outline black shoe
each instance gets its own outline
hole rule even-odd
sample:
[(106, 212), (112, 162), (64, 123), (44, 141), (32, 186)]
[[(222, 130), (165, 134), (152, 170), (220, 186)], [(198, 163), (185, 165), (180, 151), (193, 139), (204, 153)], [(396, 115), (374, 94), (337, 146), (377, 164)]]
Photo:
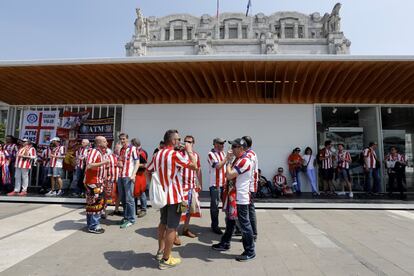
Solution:
[(242, 235), (241, 231), (237, 231), (237, 230), (234, 232), (234, 236), (242, 236)]
[(230, 249), (230, 246), (229, 245), (225, 245), (221, 243), (216, 244), (212, 245), (212, 249), (218, 251), (226, 251)]
[(97, 228), (99, 229), (88, 229), (88, 232), (96, 234), (102, 234), (106, 231), (102, 228)]
[(213, 228), (212, 231), (217, 234), (220, 235), (224, 234), (223, 233), (221, 229), (217, 228)]
[(256, 256), (256, 254), (254, 254), (248, 255), (244, 253), (236, 257), (236, 260), (240, 262), (244, 262), (249, 261), (255, 258)]

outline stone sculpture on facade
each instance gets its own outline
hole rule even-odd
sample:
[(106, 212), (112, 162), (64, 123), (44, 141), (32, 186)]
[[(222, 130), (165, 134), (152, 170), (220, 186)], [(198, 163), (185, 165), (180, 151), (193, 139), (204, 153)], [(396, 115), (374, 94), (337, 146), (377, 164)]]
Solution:
[(227, 55), (240, 54), (349, 54), (351, 42), (345, 36), (341, 30), (340, 24), (341, 20), (340, 14), (341, 4), (337, 2), (331, 13), (325, 13), (323, 17), (318, 11), (308, 15), (297, 12), (278, 12), (268, 15), (261, 13), (251, 16), (247, 16), (242, 13), (221, 13), (218, 18), (205, 14), (199, 17), (188, 14), (175, 14), (162, 17), (151, 17), (145, 18), (142, 14), (141, 9), (136, 9), (135, 32), (130, 42), (125, 45), (127, 56), (158, 55), (210, 55), (223, 54)]

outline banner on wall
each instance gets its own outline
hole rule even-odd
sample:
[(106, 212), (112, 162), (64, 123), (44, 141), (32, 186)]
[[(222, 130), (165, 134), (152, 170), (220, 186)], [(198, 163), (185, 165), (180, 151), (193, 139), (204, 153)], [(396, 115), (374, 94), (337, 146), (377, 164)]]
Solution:
[(78, 132), (80, 127), (82, 123), (86, 121), (90, 114), (90, 110), (84, 110), (86, 111), (76, 112), (65, 111), (61, 119), (60, 124), (57, 130), (57, 136), (58, 136), (63, 139), (71, 141), (76, 140), (78, 140)]
[(40, 111), (26, 110), (23, 112), (22, 125), (19, 137), (21, 139), (28, 139), (37, 144), (45, 146), (50, 144), (50, 139), (56, 136), (56, 132), (59, 121), (59, 111)]
[(105, 137), (108, 141), (112, 141), (114, 139), (113, 135), (114, 127), (114, 118), (112, 117), (107, 117), (109, 118), (93, 119), (89, 119), (83, 122), (80, 127), (78, 139), (87, 139), (91, 141), (93, 141), (94, 140), (96, 136), (101, 136)]

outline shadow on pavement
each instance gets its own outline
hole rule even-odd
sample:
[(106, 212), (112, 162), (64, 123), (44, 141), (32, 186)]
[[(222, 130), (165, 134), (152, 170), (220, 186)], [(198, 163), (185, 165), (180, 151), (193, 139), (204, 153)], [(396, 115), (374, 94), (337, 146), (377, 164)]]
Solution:
[(114, 268), (118, 270), (128, 271), (134, 268), (154, 268), (158, 269), (158, 261), (155, 260), (153, 255), (149, 253), (136, 253), (131, 250), (129, 251), (112, 251), (104, 252), (104, 256), (108, 263)]
[(75, 220), (77, 221), (71, 220), (66, 220), (57, 222), (53, 227), (55, 231), (72, 230), (77, 230), (82, 228), (86, 226), (86, 219), (82, 219), (80, 220)]
[(177, 247), (173, 247), (173, 252), (177, 252), (183, 260), (195, 258), (205, 262), (211, 262), (216, 259), (234, 259), (237, 255), (230, 254), (223, 252), (219, 252), (212, 249), (210, 245), (201, 244), (197, 243), (188, 243), (184, 245)]

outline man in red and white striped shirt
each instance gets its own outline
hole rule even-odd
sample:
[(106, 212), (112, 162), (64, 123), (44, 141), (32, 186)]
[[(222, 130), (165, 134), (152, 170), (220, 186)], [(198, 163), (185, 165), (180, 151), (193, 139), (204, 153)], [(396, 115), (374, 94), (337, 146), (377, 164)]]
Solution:
[(66, 153), (65, 146), (61, 145), (61, 141), (59, 137), (55, 137), (50, 140), (55, 145), (50, 155), (50, 166), (51, 170), (50, 171), (49, 176), (51, 176), (51, 191), (44, 196), (59, 196), (63, 194), (62, 188), (63, 186), (62, 178), (64, 173), (63, 168), (63, 161), (65, 157)]
[(12, 135), (7, 135), (5, 139), (4, 151), (5, 149), (9, 154), (9, 158), (8, 156), (9, 162), (9, 167), (11, 179), (11, 183), (13, 187), (14, 186), (15, 180), (15, 162), (18, 149), (18, 147), (16, 143), (17, 139)]
[(243, 136), (242, 139), (246, 141), (246, 143), (247, 147), (245, 148), (246, 152), (248, 158), (250, 158), (252, 167), (252, 173), (250, 183), (250, 189), (249, 187), (250, 192), (249, 217), (253, 232), (254, 240), (256, 241), (258, 233), (257, 232), (257, 222), (254, 201), (254, 199), (257, 192), (258, 180), (258, 159), (257, 155), (252, 149), (252, 138), (249, 136)]
[[(202, 189), (202, 176), (200, 160), (199, 154), (193, 151), (194, 155), (197, 165), (198, 169), (195, 171), (189, 168), (184, 167), (180, 170), (182, 179), (183, 187), (183, 191), (184, 201), (188, 202), (188, 207), (186, 212), (181, 217), (185, 220), (183, 228), (183, 235), (191, 238), (195, 238), (197, 236), (189, 230), (189, 223), (191, 217), (200, 217), (201, 213), (193, 209), (194, 213), (191, 213), (191, 206), (193, 203), (195, 207), (198, 203), (198, 194)], [(194, 145), (195, 141), (194, 136), (188, 135), (184, 138), (184, 142)], [(185, 157), (189, 160), (188, 154), (183, 150), (182, 152)], [(193, 202), (194, 199), (197, 202)]]
[(136, 175), (140, 165), (138, 152), (136, 147), (129, 143), (128, 135), (122, 132), (119, 136), (120, 141), (122, 146), (118, 160), (118, 166), (120, 169), (120, 173), (118, 181), (118, 193), (121, 198), (124, 213), (120, 228), (124, 229), (131, 226), (135, 223), (135, 217), (136, 213), (135, 206), (135, 201), (133, 195), (134, 191), (134, 187)]
[[(377, 148), (377, 143), (375, 142), (370, 142), (369, 147), (364, 149), (363, 151), (364, 163), (364, 169), (366, 176), (366, 185), (365, 190), (370, 194), (372, 194), (372, 192), (377, 193), (379, 192), (380, 186), (379, 167), (380, 163), (375, 152)], [(372, 184), (370, 183), (373, 182)]]
[(99, 234), (104, 233), (104, 229), (100, 226), (100, 220), (105, 204), (105, 198), (103, 192), (104, 184), (107, 179), (107, 166), (110, 161), (106, 154), (107, 146), (107, 141), (105, 137), (101, 136), (97, 136), (95, 139), (96, 148), (89, 151), (86, 162), (86, 168), (84, 181), (86, 189), (86, 203), (87, 223), (88, 231), (92, 233)]
[(339, 143), (338, 145), (337, 162), (337, 169), (339, 182), (344, 183), (346, 184), (342, 186), (343, 194), (345, 194), (344, 188), (348, 189), (349, 193), (349, 195), (348, 193), (349, 198), (353, 198), (352, 187), (352, 181), (349, 170), (350, 164), (352, 163), (352, 159), (350, 154), (349, 152), (345, 150), (345, 147), (343, 143)]
[(210, 205), (211, 227), (212, 231), (217, 234), (221, 235), (223, 233), (219, 227), (219, 204), (221, 196), (223, 192), (223, 186), (226, 182), (226, 169), (225, 165), (226, 161), (226, 155), (224, 151), (224, 144), (226, 140), (219, 138), (215, 138), (213, 141), (214, 148), (208, 153), (208, 159), (210, 179), (210, 199), (211, 197)]
[(85, 170), (85, 162), (88, 155), (88, 152), (90, 143), (88, 139), (83, 139), (81, 142), (81, 146), (76, 150), (75, 155), (75, 159), (76, 163), (73, 180), (71, 184), (71, 188), (73, 192), (72, 194), (73, 196), (77, 196), (83, 192), (84, 190), (84, 184), (83, 182)]
[(325, 147), (319, 151), (319, 159), (322, 164), (321, 169), (321, 173), (323, 181), (324, 187), (324, 192), (330, 194), (330, 193), (334, 193), (334, 187), (333, 182), (334, 174), (333, 163), (335, 159), (335, 158), (332, 151), (331, 152), (332, 145), (330, 140), (326, 140), (328, 141), (325, 141)]
[(15, 167), (15, 184), (14, 191), (7, 194), (9, 196), (19, 195), (20, 196), (26, 196), (27, 192), (29, 176), (29, 171), (32, 166), (32, 160), (36, 159), (37, 155), (36, 156), (36, 151), (29, 139), (23, 139), (23, 146), (18, 150), (16, 158)]
[(179, 146), (181, 140), (177, 130), (168, 130), (164, 136), (165, 147), (155, 154), (147, 168), (149, 173), (153, 172), (157, 174), (167, 196), (167, 205), (160, 210), (161, 215), (158, 230), (158, 240), (159, 246), (156, 257), (160, 261), (159, 265), (160, 269), (164, 269), (173, 267), (181, 263), (180, 259), (171, 257), (171, 251), (176, 235), (176, 230), (179, 224), (181, 216), (180, 206), (183, 199), (182, 182), (179, 171), (180, 168), (189, 168), (193, 170), (198, 169), (196, 160), (192, 148), (192, 144), (186, 142), (184, 147), (185, 151), (188, 155), (188, 159), (174, 148)]
[(389, 197), (393, 196), (394, 189), (395, 187), (394, 182), (397, 182), (398, 189), (400, 193), (400, 199), (404, 200), (406, 197), (404, 194), (403, 178), (405, 170), (406, 165), (406, 161), (404, 156), (398, 152), (397, 147), (393, 146), (390, 149), (390, 153), (386, 156), (385, 161), (386, 166), (388, 175), (388, 184), (389, 188), (388, 193)]

